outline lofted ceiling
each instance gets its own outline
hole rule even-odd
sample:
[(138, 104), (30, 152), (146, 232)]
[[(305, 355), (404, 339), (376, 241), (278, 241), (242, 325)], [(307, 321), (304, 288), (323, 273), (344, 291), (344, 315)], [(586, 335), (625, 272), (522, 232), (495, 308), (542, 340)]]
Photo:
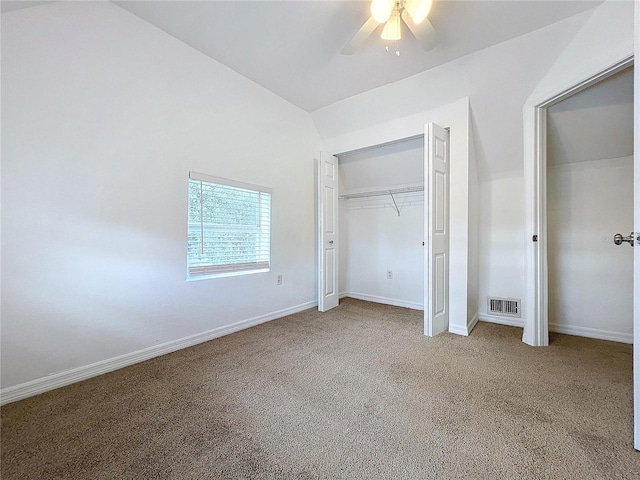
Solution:
[[(233, 0), (112, 0), (113, 3), (209, 56), (303, 109), (310, 112), (341, 100), (389, 83), (395, 82), (463, 56), (527, 33), (597, 6), (604, 0), (435, 0), (429, 18), (438, 34), (438, 47), (425, 53), (405, 27), (399, 44), (400, 56), (387, 52), (379, 36), (381, 27), (369, 38), (362, 50), (354, 55), (340, 55), (340, 51), (369, 16), (370, 1), (366, 0)], [(55, 2), (32, 0), (2, 0), (2, 13)]]
[[(603, 0), (435, 0), (429, 17), (438, 35), (439, 45), (430, 52), (423, 52), (407, 30), (400, 42), (400, 56), (385, 51), (383, 42), (376, 33), (370, 37), (361, 52), (348, 56), (338, 53), (369, 16), (369, 1), (321, 0), (233, 0), (113, 0), (112, 3), (173, 36), (305, 110), (311, 112), (341, 100), (411, 76), (471, 53), (508, 40), (596, 7)], [(560, 163), (630, 155), (632, 151), (632, 68), (549, 108), (549, 163)], [(56, 2), (33, 0), (2, 0), (0, 6), (3, 13), (30, 7), (36, 8)], [(355, 168), (356, 158), (349, 162)]]
[(548, 152), (548, 163), (552, 165), (631, 156), (633, 152), (633, 101), (634, 89), (633, 66), (622, 71), (552, 106), (548, 108)]
[(52, 0), (13, 0), (0, 0), (0, 11), (3, 13), (21, 9), (25, 8), (34, 7), (52, 3), (56, 3)]
[(597, 6), (603, 0), (576, 0), (572, 1), (520, 0), (479, 1), (435, 0), (429, 17), (439, 37), (439, 45), (430, 52), (424, 52), (409, 32), (405, 31), (399, 45), (401, 56), (386, 52), (378, 33), (371, 36), (361, 52), (350, 56), (340, 55), (340, 51), (369, 16), (369, 1), (344, 1), (301, 0), (295, 1), (170, 1), (121, 0), (112, 2), (186, 43), (309, 112), (377, 87), (400, 80), (473, 52), (527, 33)]

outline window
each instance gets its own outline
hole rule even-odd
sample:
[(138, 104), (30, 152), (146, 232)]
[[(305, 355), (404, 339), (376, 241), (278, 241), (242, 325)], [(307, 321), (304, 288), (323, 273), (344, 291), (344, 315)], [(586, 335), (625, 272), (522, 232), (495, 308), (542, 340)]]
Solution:
[(271, 189), (191, 172), (189, 176), (188, 211), (188, 252), (187, 257), (188, 279), (223, 276), (269, 271), (270, 267), (270, 229)]

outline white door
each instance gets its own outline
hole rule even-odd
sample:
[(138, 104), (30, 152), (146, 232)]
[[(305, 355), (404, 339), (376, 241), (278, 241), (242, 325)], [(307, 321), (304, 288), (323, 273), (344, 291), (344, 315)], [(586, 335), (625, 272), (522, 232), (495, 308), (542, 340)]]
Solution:
[(425, 208), (425, 266), (424, 335), (434, 336), (448, 329), (449, 323), (449, 166), (449, 134), (447, 130), (433, 123), (428, 123), (425, 127), (425, 176), (424, 202)]
[[(634, 324), (634, 346), (633, 350), (634, 394), (634, 446), (636, 450), (640, 450), (640, 136), (639, 132), (640, 118), (640, 68), (636, 65), (634, 69), (634, 193), (634, 234), (636, 241), (634, 249)], [(636, 58), (640, 49), (640, 35), (637, 34), (640, 27), (640, 5), (635, 3), (635, 46)]]
[(319, 252), (318, 307), (320, 311), (326, 311), (337, 306), (339, 302), (338, 293), (338, 158), (327, 153), (321, 152), (319, 165), (318, 180), (318, 200), (319, 210), (318, 214), (319, 224)]
[[(634, 271), (633, 275), (634, 289), (634, 346), (633, 350), (634, 358), (633, 364), (634, 380), (634, 446), (636, 450), (640, 450), (640, 136), (639, 132), (640, 118), (640, 69), (637, 65), (634, 69), (634, 120), (635, 124), (634, 131), (634, 235), (635, 239), (634, 254)], [(635, 4), (636, 34), (640, 21), (640, 4)], [(640, 37), (636, 35), (636, 55), (640, 48)]]
[[(634, 446), (636, 450), (640, 450), (640, 139), (636, 129), (635, 137), (634, 156), (634, 238), (635, 236), (633, 281), (634, 283), (634, 317), (633, 321), (634, 329), (634, 346), (633, 350), (634, 358), (633, 364), (634, 380)], [(635, 114), (636, 122), (640, 119), (640, 100), (635, 99), (636, 116)], [(636, 76), (636, 96), (638, 91), (640, 83), (638, 69), (635, 74)], [(636, 5), (636, 10), (640, 11), (640, 6)], [(636, 15), (640, 18), (640, 12)]]

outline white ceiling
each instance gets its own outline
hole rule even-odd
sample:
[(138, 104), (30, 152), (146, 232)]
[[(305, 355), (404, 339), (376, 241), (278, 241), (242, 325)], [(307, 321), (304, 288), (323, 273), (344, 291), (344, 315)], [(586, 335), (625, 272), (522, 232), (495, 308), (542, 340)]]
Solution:
[(309, 0), (287, 1), (149, 1), (126, 0), (112, 2), (125, 9), (309, 112), (377, 87), (400, 80), (465, 55), (554, 23), (600, 4), (602, 0), (547, 1), (543, 0), (474, 1), (436, 0), (429, 17), (439, 36), (439, 45), (430, 52), (423, 52), (408, 31), (400, 43), (400, 57), (385, 51), (383, 41), (376, 35), (372, 36), (361, 53), (347, 57), (338, 53), (369, 16), (369, 1), (329, 1)]
[(0, 11), (3, 13), (16, 10), (48, 4), (55, 2), (52, 0), (47, 1), (45, 0), (41, 1), (37, 0), (0, 0)]
[(633, 67), (630, 67), (564, 100), (548, 108), (548, 163), (552, 165), (631, 156), (633, 152)]
[[(569, 1), (519, 0), (483, 1), (435, 0), (430, 18), (439, 35), (440, 45), (430, 52), (423, 52), (409, 34), (400, 43), (401, 57), (387, 53), (381, 40), (374, 34), (359, 55), (343, 56), (338, 53), (369, 15), (369, 1), (308, 0), (272, 1), (223, 1), (126, 0), (112, 2), (304, 109), (312, 111), (340, 100), (413, 75), (473, 52), (529, 32), (599, 5), (603, 0)], [(552, 164), (631, 155), (632, 150), (632, 76), (629, 69), (549, 109), (549, 156)], [(2, 13), (55, 2), (32, 0), (1, 0)]]
[[(230, 1), (208, 0), (115, 0), (111, 2), (121, 7), (309, 112), (377, 87), (400, 80), (473, 52), (541, 28), (596, 6), (604, 0), (465, 0), (435, 0), (429, 17), (437, 33), (440, 44), (433, 50), (425, 53), (407, 30), (400, 44), (401, 57), (385, 51), (383, 41), (375, 34), (370, 37), (362, 52), (350, 56), (340, 55), (340, 51), (369, 16), (369, 0), (266, 0), (258, 1), (240, 0)], [(54, 2), (31, 0), (1, 0), (2, 13)]]

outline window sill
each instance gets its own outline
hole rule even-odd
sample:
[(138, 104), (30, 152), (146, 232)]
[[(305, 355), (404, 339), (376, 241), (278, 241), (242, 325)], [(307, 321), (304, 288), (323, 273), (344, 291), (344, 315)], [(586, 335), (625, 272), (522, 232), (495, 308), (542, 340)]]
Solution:
[(186, 279), (187, 282), (203, 280), (221, 278), (232, 277), (251, 274), (268, 272), (271, 270), (268, 268), (261, 269), (241, 271), (221, 273), (204, 275), (190, 276), (188, 275)]

